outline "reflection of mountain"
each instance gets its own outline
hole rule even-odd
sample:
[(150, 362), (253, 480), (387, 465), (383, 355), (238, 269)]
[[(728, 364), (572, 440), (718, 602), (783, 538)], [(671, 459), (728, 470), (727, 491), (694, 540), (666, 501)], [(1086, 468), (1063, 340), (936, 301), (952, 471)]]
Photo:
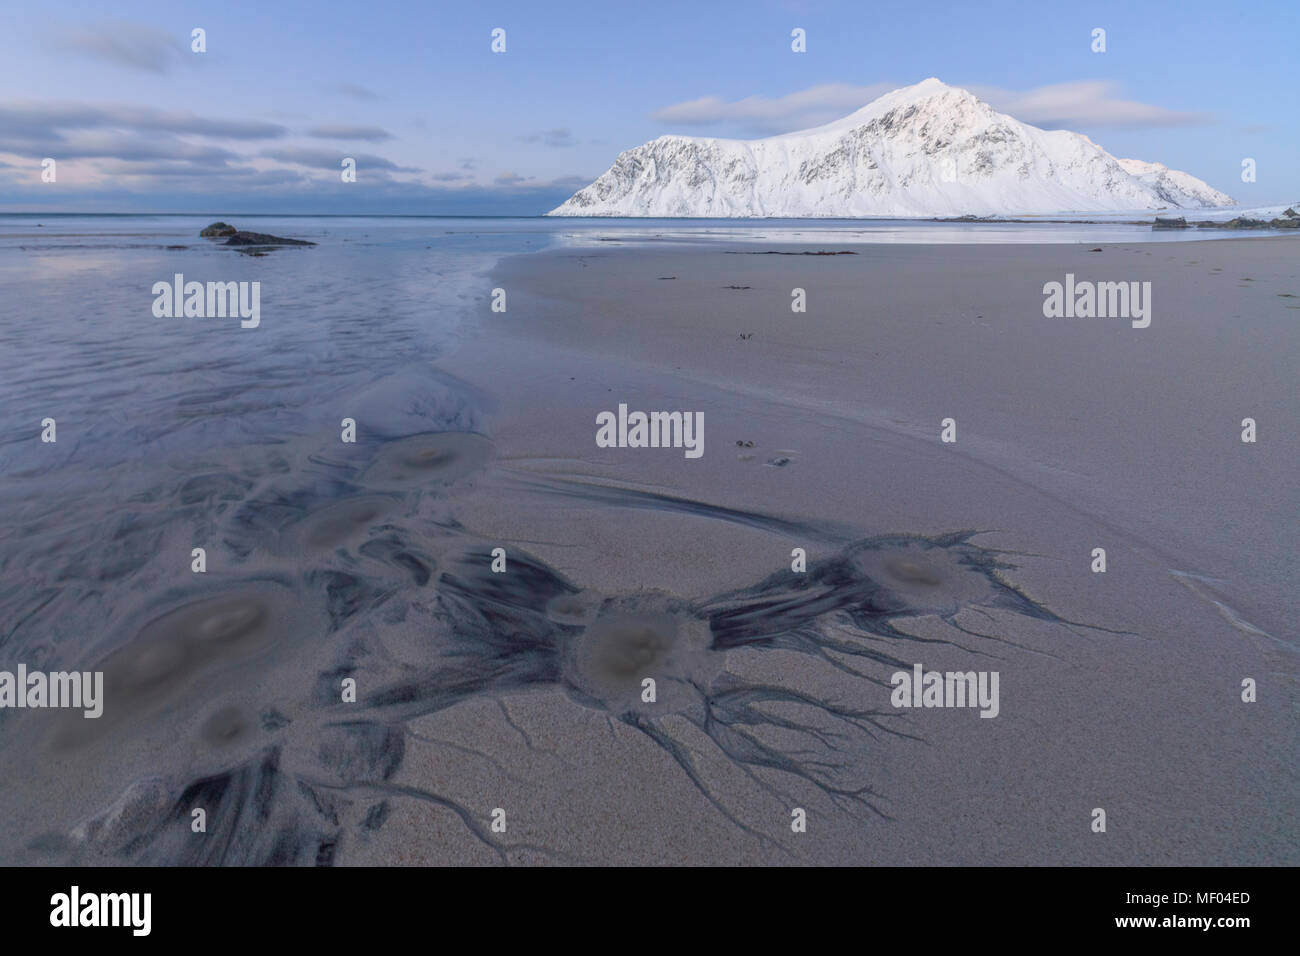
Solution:
[(1040, 130), (997, 112), (968, 92), (932, 79), (885, 95), (846, 118), (815, 129), (751, 141), (665, 136), (620, 154), (611, 169), (549, 214), (581, 216), (783, 217), (1002, 215), (1222, 206), (1234, 200), (1191, 176), (1156, 163), (1117, 159), (1078, 133)]

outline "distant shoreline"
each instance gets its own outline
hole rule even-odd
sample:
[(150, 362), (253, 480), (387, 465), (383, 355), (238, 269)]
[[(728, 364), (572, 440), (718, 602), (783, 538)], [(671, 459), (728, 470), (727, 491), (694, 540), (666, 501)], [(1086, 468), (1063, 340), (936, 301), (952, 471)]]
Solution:
[[(201, 211), (191, 212), (58, 212), (0, 211), (0, 217), (43, 218), (121, 218), (144, 217), (193, 218), (251, 218), (270, 219), (293, 218), (345, 219), (360, 218), (427, 220), (530, 220), (590, 222), (610, 222), (761, 223), (907, 223), (1051, 225), (1119, 225), (1152, 226), (1158, 218), (1185, 218), (1188, 211), (1180, 209), (1184, 216), (1174, 217), (1171, 210), (1152, 211), (1147, 218), (1104, 219), (1088, 218), (1070, 218), (1070, 213), (1046, 214), (1042, 217), (1026, 214), (1005, 217), (985, 216), (921, 217), (692, 217), (624, 216), (556, 216), (544, 214), (497, 215), (364, 213), (234, 212)], [(1271, 228), (1267, 226), (1235, 227), (1227, 225), (1231, 221), (1194, 220), (1188, 222), (1188, 228)], [(1237, 218), (1251, 218), (1244, 215), (1270, 206), (1215, 211), (1237, 213)]]

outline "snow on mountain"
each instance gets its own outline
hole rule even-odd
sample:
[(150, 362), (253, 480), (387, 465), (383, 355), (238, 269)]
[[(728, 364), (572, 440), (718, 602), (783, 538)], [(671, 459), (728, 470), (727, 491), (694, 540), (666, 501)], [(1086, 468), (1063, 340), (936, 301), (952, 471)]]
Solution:
[(749, 141), (667, 135), (622, 153), (608, 171), (548, 215), (652, 217), (889, 217), (984, 216), (1224, 206), (1234, 200), (1192, 176), (1155, 163), (1117, 159), (1079, 133), (1040, 130), (997, 112), (968, 92), (932, 79), (886, 94), (842, 120), (805, 131)]
[(1162, 205), (1184, 208), (1205, 208), (1235, 204), (1233, 200), (1200, 180), (1184, 172), (1172, 170), (1160, 163), (1151, 163), (1130, 159), (1117, 159), (1123, 169), (1150, 187), (1163, 201)]

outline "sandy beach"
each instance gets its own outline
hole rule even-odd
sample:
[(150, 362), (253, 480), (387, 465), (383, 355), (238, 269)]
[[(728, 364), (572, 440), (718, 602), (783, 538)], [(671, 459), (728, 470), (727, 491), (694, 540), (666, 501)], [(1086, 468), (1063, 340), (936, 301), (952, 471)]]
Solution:
[[(1300, 500), (1294, 367), (1300, 351), (1300, 246), (1291, 237), (1132, 244), (989, 245), (588, 242), (503, 258), (490, 275), (431, 284), (421, 255), (405, 260), (407, 288), (457, 290), (474, 312), (437, 353), (421, 335), (420, 315), (301, 305), (292, 316), (270, 310), (255, 339), (211, 336), (211, 366), (183, 398), (160, 394), (167, 443), (111, 442), (65, 453), (115, 456), (47, 496), (61, 465), (26, 457), (14, 498), (31, 506), (11, 541), (12, 641), (29, 667), (75, 667), (104, 673), (104, 716), (7, 709), (3, 796), (3, 859), (22, 864), (1223, 864), (1299, 863), (1295, 517)], [(1045, 283), (1150, 282), (1145, 328), (1126, 318), (1045, 317)], [(624, 408), (696, 422), (693, 449), (601, 441), (598, 421)], [(342, 248), (332, 259), (249, 260), (268, 279), (361, 269)], [(212, 391), (239, 347), (261, 383), (301, 383), (289, 402), (277, 388)], [(188, 414), (217, 395), (241, 408), (239, 437)], [(193, 344), (186, 325), (159, 326), (155, 362)], [(321, 387), (275, 364), (310, 343)], [(190, 569), (194, 543), (209, 549), (205, 575)], [(356, 422), (357, 443), (339, 440), (343, 418)], [(69, 412), (59, 427), (93, 429)]]
[[(805, 547), (811, 565), (869, 541), (865, 573), (904, 596), (897, 637), (864, 634), (842, 613), (785, 621), (778, 615), (690, 679), (781, 689), (815, 705), (777, 697), (757, 710), (791, 717), (785, 726), (747, 714), (724, 729), (703, 716), (662, 706), (653, 719), (672, 746), (555, 695), (533, 694), (506, 702), (521, 732), (486, 704), (463, 716), (500, 725), (498, 760), (562, 760), (561, 787), (526, 776), (517, 793), (542, 845), (563, 845), (582, 858), (624, 862), (783, 860), (826, 863), (1183, 864), (1297, 862), (1295, 513), (1300, 502), (1294, 381), (1300, 284), (1295, 241), (1242, 239), (1167, 246), (852, 246), (853, 255), (809, 256), (827, 247), (769, 246), (568, 249), (506, 260), (491, 279), (509, 295), (504, 315), (483, 307), (481, 331), (445, 367), (496, 395), (499, 413), (489, 426), (498, 454), (494, 472), (458, 504), (460, 519), (486, 539), (523, 548), (583, 587), (652, 604), (661, 595), (706, 608), (772, 577), (792, 587), (791, 548)], [(886, 658), (944, 671), (1000, 671), (1002, 708), (995, 720), (964, 710), (891, 708)], [(705, 420), (705, 455), (690, 461), (677, 449), (597, 448), (595, 415), (621, 402), (634, 409), (699, 409)], [(1042, 285), (1065, 277), (1151, 281), (1152, 323), (1142, 330), (1119, 318), (1044, 318)], [(863, 803), (775, 765), (735, 734), (808, 756), (834, 780), (870, 786)], [(792, 727), (845, 726), (826, 706), (874, 713), (827, 749)], [(1020, 607), (970, 570), (976, 554), (997, 558), (997, 577), (1027, 599)], [(808, 808), (808, 833), (790, 832), (792, 806)], [(1241, 442), (1242, 418), (1257, 420), (1259, 442)], [(791, 312), (791, 289), (806, 289), (807, 313)], [(1241, 701), (1243, 678), (1259, 682), (1258, 702)], [(941, 419), (956, 419), (957, 441), (941, 442)], [(1106, 833), (1091, 831), (1093, 808), (1106, 809)], [(1090, 570), (1095, 547), (1107, 551), (1106, 573)]]

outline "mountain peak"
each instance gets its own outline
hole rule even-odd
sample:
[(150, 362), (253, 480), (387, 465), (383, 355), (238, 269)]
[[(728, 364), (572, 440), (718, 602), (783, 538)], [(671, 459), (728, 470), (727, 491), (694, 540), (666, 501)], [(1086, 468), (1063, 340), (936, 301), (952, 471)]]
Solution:
[(952, 86), (932, 77), (910, 86), (901, 88), (874, 101), (869, 106), (881, 103), (882, 100), (888, 100), (891, 106), (907, 105), (935, 99), (948, 104), (955, 102), (981, 105), (992, 110), (971, 92), (961, 87)]
[(955, 114), (959, 106), (966, 107), (984, 106), (985, 110), (993, 111), (972, 94), (963, 88), (951, 86), (934, 77), (930, 77), (918, 83), (885, 93), (848, 116), (817, 128), (784, 135), (795, 136), (821, 131), (849, 128), (885, 115), (893, 110), (936, 100), (935, 108)]
[(953, 90), (958, 92), (967, 93), (964, 89), (947, 84), (936, 77), (929, 77), (913, 85), (899, 89), (894, 93), (919, 93), (928, 94), (938, 91), (944, 91)]

